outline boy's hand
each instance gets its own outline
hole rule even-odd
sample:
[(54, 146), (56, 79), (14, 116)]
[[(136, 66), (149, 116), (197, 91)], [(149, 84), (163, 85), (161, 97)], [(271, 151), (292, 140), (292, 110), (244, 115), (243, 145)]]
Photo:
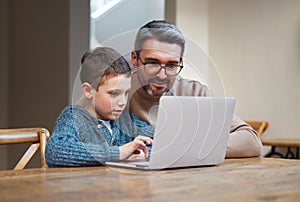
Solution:
[(144, 160), (146, 159), (145, 154), (142, 150), (135, 150), (133, 154), (132, 154), (127, 158), (126, 159), (126, 160), (131, 161)]
[(120, 160), (123, 160), (127, 158), (133, 154), (137, 155), (137, 153), (141, 153), (142, 152), (144, 153), (144, 157), (147, 158), (148, 156), (148, 151), (146, 145), (151, 145), (152, 143), (152, 139), (144, 136), (137, 136), (133, 141), (123, 145), (119, 147), (120, 153)]

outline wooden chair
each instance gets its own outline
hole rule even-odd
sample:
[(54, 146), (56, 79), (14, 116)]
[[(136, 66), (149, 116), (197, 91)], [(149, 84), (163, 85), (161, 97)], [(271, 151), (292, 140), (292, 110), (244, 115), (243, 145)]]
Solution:
[(244, 121), (248, 124), (257, 132), (259, 138), (260, 136), (261, 138), (261, 135), (265, 132), (269, 125), (270, 124), (266, 121), (256, 121), (250, 120), (246, 120)]
[(40, 149), (41, 163), (42, 167), (47, 167), (47, 165), (45, 159), (45, 149), (47, 141), (50, 136), (50, 135), (49, 131), (45, 128), (20, 128), (16, 129), (0, 129), (0, 145), (12, 144), (27, 143), (32, 143), (23, 156), (19, 161), (15, 167), (14, 170), (18, 170), (22, 169), (27, 165), (29, 161), (33, 156), (40, 147)]

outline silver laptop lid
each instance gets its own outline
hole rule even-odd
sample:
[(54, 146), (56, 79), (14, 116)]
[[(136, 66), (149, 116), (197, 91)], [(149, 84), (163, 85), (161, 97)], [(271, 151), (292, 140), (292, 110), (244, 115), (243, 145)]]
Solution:
[(231, 97), (208, 97), (162, 96), (160, 101), (156, 123), (154, 139), (149, 167), (152, 169), (159, 169), (177, 167), (195, 166), (204, 165), (215, 165), (220, 164), (224, 161), (229, 134), (235, 103), (235, 98)]

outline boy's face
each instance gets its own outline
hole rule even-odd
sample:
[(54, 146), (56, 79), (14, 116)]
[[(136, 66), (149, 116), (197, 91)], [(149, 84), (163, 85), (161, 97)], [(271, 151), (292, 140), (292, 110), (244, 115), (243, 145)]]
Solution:
[(127, 75), (118, 75), (120, 76), (113, 77), (108, 79), (103, 85), (99, 85), (98, 89), (95, 93), (94, 98), (94, 105), (97, 118), (101, 119), (102, 120), (114, 120), (118, 119), (126, 106), (128, 100), (128, 96), (131, 85), (131, 78), (126, 76)]

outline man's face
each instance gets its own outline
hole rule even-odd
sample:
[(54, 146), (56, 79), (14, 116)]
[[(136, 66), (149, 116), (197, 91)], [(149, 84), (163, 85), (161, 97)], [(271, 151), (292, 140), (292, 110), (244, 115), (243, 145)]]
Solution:
[(156, 63), (165, 66), (176, 64), (176, 65), (180, 64), (181, 60), (181, 47), (177, 44), (172, 44), (164, 42), (160, 42), (154, 39), (150, 39), (145, 41), (143, 45), (143, 49), (139, 53), (133, 52), (131, 57), (132, 63), (137, 69), (137, 73), (138, 81), (143, 88), (140, 90), (144, 90), (149, 95), (153, 97), (159, 97), (163, 95), (163, 93), (170, 89), (172, 86), (176, 77), (177, 76), (170, 76), (165, 74), (165, 69), (161, 69), (161, 71), (156, 74), (150, 74), (146, 72), (143, 63)]

